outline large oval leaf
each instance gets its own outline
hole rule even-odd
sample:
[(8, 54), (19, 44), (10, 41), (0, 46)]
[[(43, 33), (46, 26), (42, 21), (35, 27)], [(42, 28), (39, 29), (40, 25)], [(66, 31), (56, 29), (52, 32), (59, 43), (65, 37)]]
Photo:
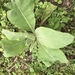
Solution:
[(28, 35), (26, 31), (26, 33), (18, 32), (12, 32), (8, 30), (3, 29), (2, 32), (7, 38), (7, 39), (12, 40), (19, 40), (17, 41), (22, 40), (28, 37), (26, 36)]
[(39, 60), (40, 61), (41, 61), (48, 67), (54, 62), (58, 60), (62, 63), (64, 63), (68, 64), (68, 61), (64, 54), (61, 50), (57, 49), (56, 50), (54, 49), (50, 49), (41, 45), (40, 45), (38, 49), (37, 56)]
[(35, 31), (38, 43), (39, 41), (40, 43), (41, 44), (47, 47), (51, 48), (56, 49), (64, 47), (72, 42), (74, 37), (71, 35), (67, 33), (63, 33), (58, 31), (56, 31), (52, 29), (43, 27), (40, 27), (35, 30)]
[(16, 25), (16, 26), (21, 28), (22, 29), (28, 30), (29, 31), (33, 31), (33, 30), (35, 26), (35, 20), (33, 11), (34, 7), (33, 9), (34, 5), (33, 6), (34, 1), (33, 3), (34, 0), (16, 0), (14, 1), (13, 2), (13, 8), (9, 11), (7, 12), (7, 16), (9, 20), (10, 20), (12, 24)]
[(14, 40), (11, 40), (11, 41), (7, 39), (2, 39), (1, 41), (3, 45), (2, 46), (4, 50), (4, 56), (7, 57), (11, 57), (17, 55), (21, 53), (26, 49), (25, 44), (25, 40), (18, 41)]
[(25, 31), (24, 33), (20, 32), (12, 32), (8, 30), (2, 29), (2, 33), (8, 38), (6, 39), (13, 40), (19, 40), (17, 41), (22, 40), (23, 40), (27, 38), (34, 40), (35, 38), (33, 34), (31, 33), (29, 33)]

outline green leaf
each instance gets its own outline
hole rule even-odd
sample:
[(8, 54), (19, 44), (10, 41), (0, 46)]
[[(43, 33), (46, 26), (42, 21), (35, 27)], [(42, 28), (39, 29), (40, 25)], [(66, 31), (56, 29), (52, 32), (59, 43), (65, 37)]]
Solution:
[(63, 33), (58, 31), (56, 31), (52, 29), (43, 27), (40, 27), (35, 30), (35, 31), (38, 43), (39, 41), (40, 43), (41, 44), (45, 46), (53, 49), (58, 49), (66, 46), (67, 45), (68, 45), (72, 42), (74, 37), (71, 35), (67, 33)]
[(2, 45), (2, 43), (0, 39), (0, 48)]
[(34, 0), (16, 0), (12, 2), (13, 4), (13, 8), (9, 11), (7, 12), (7, 16), (11, 23), (22, 29), (24, 29), (28, 31), (34, 31), (35, 24), (35, 20), (33, 11), (34, 7)]
[(3, 29), (2, 32), (7, 38), (7, 39), (12, 40), (19, 40), (17, 41), (22, 40), (28, 37), (26, 36), (28, 35), (26, 31), (26, 33), (18, 32), (13, 32)]
[(14, 40), (11, 40), (11, 41), (7, 39), (2, 39), (1, 41), (3, 45), (2, 48), (3, 46), (4, 52), (4, 56), (7, 57), (11, 57), (17, 55), (21, 53), (26, 49), (25, 44), (25, 40), (18, 41)]
[(57, 7), (58, 6), (55, 6), (49, 2), (48, 2), (46, 7), (43, 13), (42, 14), (42, 18), (41, 16), (42, 21), (41, 24), (43, 24), (46, 20)]
[(52, 49), (45, 47), (41, 45), (40, 45), (38, 49), (38, 53), (37, 54), (39, 61), (42, 61), (48, 68), (54, 61), (58, 60), (62, 63), (68, 63), (68, 61), (65, 56), (63, 52), (61, 50), (57, 49)]
[(8, 30), (2, 29), (2, 33), (7, 37), (7, 39), (11, 40), (15, 40), (19, 41), (20, 40), (24, 40), (26, 38), (30, 38), (28, 39), (34, 40), (35, 38), (33, 34), (31, 33), (29, 33), (25, 31), (24, 33), (20, 32), (12, 32)]

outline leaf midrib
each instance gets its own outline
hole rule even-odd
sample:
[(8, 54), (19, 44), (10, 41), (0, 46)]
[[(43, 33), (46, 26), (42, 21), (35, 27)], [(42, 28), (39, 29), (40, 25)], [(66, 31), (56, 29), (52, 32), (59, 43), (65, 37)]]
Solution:
[(40, 44), (44, 49), (47, 54), (51, 57), (54, 62), (55, 60), (50, 53), (46, 50), (44, 46), (40, 43)]
[[(11, 47), (13, 47), (25, 41), (22, 41), (24, 40), (20, 41), (17, 41), (17, 43), (11, 45)], [(10, 46), (5, 46), (8, 48)]]
[(26, 21), (33, 33), (33, 30), (30, 24), (27, 20), (24, 15), (21, 11), (21, 10), (15, 2), (15, 4), (23, 17)]

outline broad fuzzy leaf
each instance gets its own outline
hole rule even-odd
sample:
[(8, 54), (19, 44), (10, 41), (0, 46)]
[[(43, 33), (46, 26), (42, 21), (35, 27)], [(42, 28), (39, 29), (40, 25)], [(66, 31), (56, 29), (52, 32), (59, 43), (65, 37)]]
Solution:
[(41, 45), (40, 45), (38, 49), (37, 58), (38, 56), (39, 61), (42, 61), (48, 68), (54, 61), (58, 60), (62, 63), (68, 63), (68, 61), (65, 56), (63, 52), (61, 50), (57, 49), (56, 50), (54, 49), (50, 49), (45, 47)]
[(1, 41), (3, 45), (2, 48), (3, 46), (4, 52), (4, 56), (7, 57), (11, 57), (17, 55), (21, 53), (26, 49), (25, 44), (25, 40), (18, 41), (14, 40), (11, 41), (7, 39), (2, 39)]
[(13, 32), (6, 30), (3, 29), (2, 32), (7, 38), (7, 39), (12, 40), (19, 40), (17, 41), (27, 38), (27, 33), (17, 32)]
[(12, 2), (13, 4), (13, 8), (9, 11), (7, 12), (7, 16), (11, 23), (22, 29), (24, 29), (28, 31), (33, 31), (35, 26), (35, 20), (33, 11), (34, 7), (34, 2), (33, 1), (35, 0), (16, 0)]
[(72, 42), (74, 37), (71, 35), (67, 33), (63, 33), (58, 31), (56, 31), (52, 29), (43, 27), (40, 27), (35, 30), (35, 31), (38, 43), (39, 41), (40, 43), (41, 44), (45, 46), (53, 49), (58, 49), (66, 46), (67, 45), (68, 45)]
[(24, 33), (20, 32), (13, 32), (3, 29), (2, 32), (7, 38), (7, 39), (12, 40), (19, 40), (17, 41), (22, 40), (26, 39), (24, 38), (30, 38), (28, 39), (34, 40), (35, 38), (33, 34), (31, 33), (29, 33), (25, 31)]

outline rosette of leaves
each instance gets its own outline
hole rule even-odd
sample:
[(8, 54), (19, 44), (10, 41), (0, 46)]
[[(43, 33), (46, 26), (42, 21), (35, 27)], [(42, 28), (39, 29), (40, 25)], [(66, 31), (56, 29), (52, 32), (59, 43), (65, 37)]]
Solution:
[[(6, 30), (3, 29), (2, 32), (6, 37), (1, 40), (2, 44), (2, 48), (4, 49), (4, 53), (3, 51), (5, 57), (10, 57), (15, 56), (19, 54), (28, 49), (32, 50), (30, 51), (37, 50), (39, 51), (36, 54), (38, 58), (38, 60), (43, 62), (47, 67), (51, 65), (54, 61), (58, 60), (62, 63), (68, 63), (68, 61), (64, 54), (60, 49), (61, 48), (62, 48), (70, 44), (71, 43), (72, 43), (74, 37), (71, 35), (67, 33), (63, 33), (58, 31), (56, 31), (50, 28), (43, 27), (39, 27), (35, 29), (35, 19), (33, 9), (34, 11), (34, 0), (11, 0), (11, 2), (13, 6), (7, 13), (7, 16), (10, 22), (25, 32), (13, 32)], [(29, 31), (32, 33), (27, 32)]]

